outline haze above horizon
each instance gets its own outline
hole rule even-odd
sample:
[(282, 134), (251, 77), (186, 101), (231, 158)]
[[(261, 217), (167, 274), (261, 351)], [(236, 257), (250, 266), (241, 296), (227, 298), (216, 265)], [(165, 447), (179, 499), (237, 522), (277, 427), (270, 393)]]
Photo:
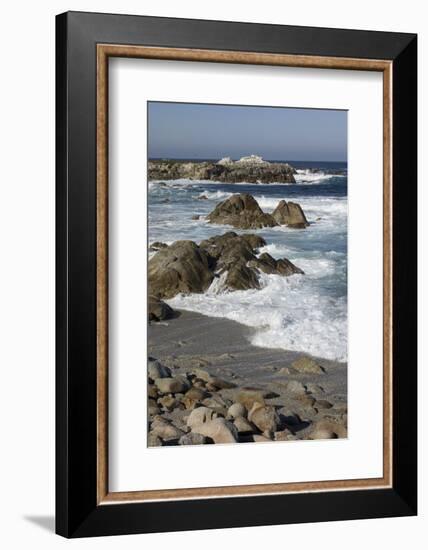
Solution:
[(252, 154), (259, 155), (268, 160), (296, 161), (347, 162), (347, 111), (298, 108), (222, 105), (160, 102), (148, 102), (148, 158), (193, 159), (218, 159), (229, 156), (235, 159)]

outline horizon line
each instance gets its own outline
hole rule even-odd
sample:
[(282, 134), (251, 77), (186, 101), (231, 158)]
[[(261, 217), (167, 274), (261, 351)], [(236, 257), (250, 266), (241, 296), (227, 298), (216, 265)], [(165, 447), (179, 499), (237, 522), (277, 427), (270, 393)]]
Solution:
[[(217, 157), (191, 157), (193, 156), (177, 157), (161, 156), (151, 157), (147, 156), (148, 160), (196, 160), (194, 161), (220, 160), (225, 157), (219, 157), (217, 160)], [(322, 162), (336, 162), (347, 163), (347, 160), (331, 160), (333, 159), (324, 160), (316, 159), (318, 160), (300, 159), (278, 159), (264, 158), (263, 156), (263, 160), (270, 162)], [(235, 158), (231, 157), (232, 160), (238, 160), (243, 157)], [(248, 154), (243, 156), (249, 156)]]

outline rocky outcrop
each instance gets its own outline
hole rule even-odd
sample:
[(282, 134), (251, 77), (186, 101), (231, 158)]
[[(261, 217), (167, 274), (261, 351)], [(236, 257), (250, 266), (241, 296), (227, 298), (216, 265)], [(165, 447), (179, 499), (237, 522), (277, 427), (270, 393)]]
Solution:
[(294, 175), (297, 171), (287, 163), (272, 163), (264, 160), (260, 157), (253, 155), (234, 161), (228, 157), (217, 162), (188, 162), (165, 160), (148, 161), (148, 180), (172, 180), (177, 179), (206, 180), (230, 183), (246, 182), (251, 183), (295, 183)]
[(208, 254), (193, 241), (177, 241), (166, 248), (161, 249), (149, 260), (148, 267), (148, 273), (149, 289), (150, 295), (160, 298), (171, 298), (179, 293), (201, 293), (208, 289), (214, 277)]
[(236, 194), (218, 204), (215, 208), (207, 217), (208, 221), (211, 223), (227, 225), (242, 229), (257, 229), (265, 227), (273, 227), (278, 225), (272, 215), (264, 213), (257, 202), (252, 195), (246, 194)]
[(257, 257), (258, 248), (266, 244), (263, 238), (256, 235), (250, 234), (240, 236), (233, 232), (228, 233), (205, 240), (198, 245), (192, 241), (177, 241), (166, 248), (162, 248), (149, 260), (148, 269), (149, 291), (151, 296), (159, 300), (166, 298), (171, 298), (180, 293), (204, 293), (214, 282), (217, 286), (216, 291), (227, 291), (255, 289), (260, 288), (260, 272), (288, 276), (294, 274), (303, 274), (302, 270), (285, 258), (276, 260), (268, 254), (264, 253)]
[(265, 227), (272, 227), (280, 225), (285, 225), (291, 228), (300, 229), (306, 228), (309, 224), (303, 211), (299, 204), (282, 200), (278, 204), (272, 214), (264, 213), (252, 195), (246, 193), (233, 195), (227, 199), (219, 203), (211, 213), (205, 218), (211, 223), (226, 225), (230, 225), (236, 228), (245, 229), (257, 229)]
[(261, 271), (268, 274), (279, 274), (287, 276), (298, 273), (303, 274), (305, 273), (286, 258), (275, 260), (272, 256), (267, 253), (263, 253), (257, 258), (249, 262), (249, 267), (255, 267)]
[(286, 202), (285, 200), (281, 200), (273, 212), (272, 216), (279, 225), (286, 225), (292, 228), (301, 229), (306, 228), (309, 224), (301, 207), (299, 204), (292, 202)]

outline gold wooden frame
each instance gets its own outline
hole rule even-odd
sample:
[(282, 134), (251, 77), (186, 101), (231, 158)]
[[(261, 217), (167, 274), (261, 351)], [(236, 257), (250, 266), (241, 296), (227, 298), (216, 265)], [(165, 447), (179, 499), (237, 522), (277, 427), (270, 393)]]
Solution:
[[(97, 465), (97, 504), (102, 505), (112, 503), (197, 498), (244, 496), (266, 494), (340, 490), (388, 488), (392, 486), (392, 275), (392, 61), (347, 58), (226, 51), (102, 44), (97, 44), (97, 51)], [(366, 479), (284, 483), (215, 487), (119, 492), (109, 492), (108, 486), (108, 255), (108, 57), (125, 57), (155, 59), (300, 67), (376, 71), (383, 72), (383, 297), (383, 474), (381, 478)]]

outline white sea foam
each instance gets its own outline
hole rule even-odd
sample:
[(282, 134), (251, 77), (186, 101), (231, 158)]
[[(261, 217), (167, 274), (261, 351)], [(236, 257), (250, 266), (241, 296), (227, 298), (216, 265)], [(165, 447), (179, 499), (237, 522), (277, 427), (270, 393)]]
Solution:
[(313, 184), (325, 183), (333, 178), (338, 177), (345, 177), (337, 174), (327, 174), (321, 171), (317, 172), (313, 172), (309, 170), (297, 170), (294, 176), (296, 183)]
[(219, 191), (206, 191), (202, 192), (199, 194), (199, 198), (205, 196), (208, 200), (222, 201), (232, 196), (235, 193), (221, 191), (217, 190)]
[(302, 351), (333, 360), (345, 361), (347, 352), (347, 325), (346, 302), (344, 298), (335, 299), (322, 296), (311, 288), (311, 281), (306, 276), (296, 275), (289, 277), (261, 274), (263, 289), (220, 293), (216, 288), (202, 295), (196, 294), (184, 296), (177, 296), (168, 302), (173, 308), (189, 310), (216, 317), (224, 317), (257, 329), (250, 340), (255, 346)]
[[(279, 189), (268, 184), (255, 184), (252, 193), (264, 212), (272, 212), (281, 199), (300, 203), (311, 225), (306, 230), (296, 230), (281, 226), (258, 230), (268, 244), (260, 249), (260, 253), (267, 252), (275, 258), (287, 258), (305, 271), (305, 275), (295, 275), (288, 277), (261, 274), (263, 288), (259, 290), (225, 292), (222, 277), (216, 278), (208, 291), (204, 295), (177, 296), (169, 302), (172, 307), (195, 311), (208, 315), (232, 319), (254, 328), (252, 343), (258, 346), (296, 350), (327, 358), (346, 360), (347, 337), (346, 268), (347, 257), (346, 250), (347, 204), (346, 196), (336, 196), (334, 186), (332, 194), (327, 195), (325, 189), (317, 196), (313, 196), (316, 189), (303, 186), (300, 192), (298, 185)], [(197, 242), (232, 229), (228, 226), (210, 225), (204, 217), (212, 210), (214, 205), (239, 191), (235, 184), (220, 188), (218, 183), (186, 180), (150, 183), (149, 242), (158, 241), (170, 243), (179, 239), (189, 239)], [(194, 200), (204, 194), (209, 200)], [(196, 213), (203, 217), (198, 220), (191, 220)]]

